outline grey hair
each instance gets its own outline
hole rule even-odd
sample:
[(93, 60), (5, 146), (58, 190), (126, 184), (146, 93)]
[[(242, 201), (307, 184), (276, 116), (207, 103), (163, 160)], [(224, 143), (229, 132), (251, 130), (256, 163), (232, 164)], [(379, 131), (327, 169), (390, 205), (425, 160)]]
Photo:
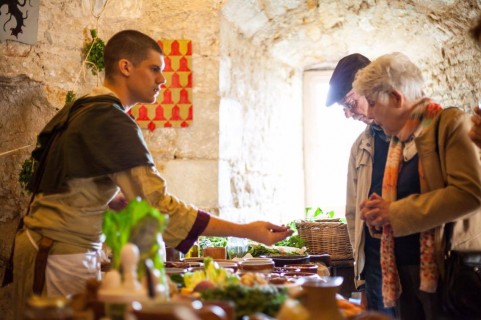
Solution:
[(378, 100), (387, 103), (391, 90), (399, 90), (404, 96), (407, 101), (414, 101), (423, 97), (424, 80), (420, 69), (405, 55), (396, 51), (394, 53), (383, 55), (374, 60), (367, 66), (359, 71), (356, 75), (353, 85), (354, 91), (359, 94), (365, 96), (370, 100), (374, 101)]

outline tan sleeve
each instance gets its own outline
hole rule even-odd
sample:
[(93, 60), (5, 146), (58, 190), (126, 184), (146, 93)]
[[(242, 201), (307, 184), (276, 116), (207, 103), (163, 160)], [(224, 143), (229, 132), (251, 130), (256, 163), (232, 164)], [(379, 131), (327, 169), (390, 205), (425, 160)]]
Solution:
[(479, 208), (481, 201), (481, 167), (478, 152), (467, 134), (470, 126), (469, 120), (463, 112), (452, 108), (443, 111), (446, 121), (440, 122), (437, 144), (434, 137), (429, 141), (428, 147), (424, 153), (419, 153), (419, 158), (423, 166), (427, 182), (431, 189), (428, 193), (414, 194), (390, 204), (389, 214), (395, 237), (403, 236), (428, 230), (441, 225), (449, 221), (453, 221), (468, 215)]
[(181, 201), (166, 191), (166, 183), (155, 167), (145, 166), (139, 166), (128, 170), (112, 174), (111, 178), (121, 189), (127, 200), (130, 201), (139, 197), (145, 200), (151, 205), (163, 213), (169, 215), (169, 223), (166, 230), (163, 234), (164, 240), (168, 246), (176, 248), (189, 236), (199, 214), (198, 209)]

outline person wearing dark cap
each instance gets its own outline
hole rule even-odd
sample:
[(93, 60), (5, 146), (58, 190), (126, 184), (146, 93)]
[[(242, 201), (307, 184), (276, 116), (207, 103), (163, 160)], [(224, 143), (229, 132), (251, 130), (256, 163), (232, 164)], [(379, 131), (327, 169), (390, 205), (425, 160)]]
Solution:
[(365, 225), (364, 221), (360, 219), (360, 202), (373, 193), (381, 193), (382, 182), (390, 139), (386, 136), (381, 127), (377, 125), (367, 116), (368, 106), (367, 100), (353, 91), (352, 86), (357, 71), (368, 65), (371, 61), (361, 54), (355, 53), (342, 58), (335, 68), (329, 83), (330, 85), (326, 105), (330, 106), (336, 103), (342, 106), (346, 117), (365, 122), (367, 126), (354, 143), (351, 149), (348, 171), (346, 205), (346, 216), (350, 239), (354, 255), (354, 267), (356, 286), (360, 291), (364, 291), (362, 302), (368, 309), (382, 312), (396, 318), (396, 310), (392, 308), (384, 308), (382, 296), (382, 279), (380, 263), (380, 240), (372, 236)]

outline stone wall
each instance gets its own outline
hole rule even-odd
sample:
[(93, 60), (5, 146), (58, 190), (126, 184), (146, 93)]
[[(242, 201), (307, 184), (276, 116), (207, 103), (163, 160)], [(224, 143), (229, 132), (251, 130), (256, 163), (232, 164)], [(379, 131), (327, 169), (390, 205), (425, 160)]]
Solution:
[[(21, 92), (2, 87), (2, 96), (7, 96), (1, 103), (1, 112), (7, 116), (2, 119), (3, 135), (10, 143), (2, 146), (2, 150), (8, 150), (34, 142), (36, 134), (53, 113), (41, 112), (36, 115), (35, 122), (38, 126), (26, 128), (23, 123), (17, 124), (18, 116), (14, 116), (13, 112), (29, 114), (36, 106), (26, 104), (23, 109), (12, 103), (13, 99), (28, 101), (41, 96), (45, 98), (42, 104), (54, 109), (62, 107), (67, 90), (73, 90), (79, 95), (88, 92), (103, 80), (92, 75), (89, 71), (81, 73), (81, 49), (90, 28), (97, 28), (100, 37), (106, 40), (113, 34), (121, 29), (134, 28), (158, 38), (171, 39), (182, 38), (193, 39), (194, 92), (194, 126), (186, 129), (163, 129), (145, 133), (146, 139), (160, 168), (165, 171), (168, 184), (172, 184), (172, 193), (178, 192), (186, 201), (195, 202), (204, 209), (215, 209), (217, 205), (217, 190), (215, 186), (217, 178), (216, 162), (218, 143), (217, 133), (218, 129), (218, 24), (215, 23), (222, 1), (165, 1), (161, 2), (143, 1), (134, 1), (138, 5), (132, 8), (131, 1), (110, 1), (98, 22), (91, 13), (82, 9), (80, 1), (49, 1), (40, 3), (40, 11), (38, 41), (36, 45), (30, 46), (11, 41), (0, 43), (0, 52), (3, 57), (0, 63), (0, 74), (5, 77), (5, 82), (15, 82), (19, 75), (41, 88), (39, 92)], [(178, 179), (179, 170), (171, 162), (183, 162), (190, 170), (189, 187), (184, 190), (182, 183), (168, 181)], [(15, 165), (2, 168), (14, 176), (23, 160), (32, 149), (26, 149), (12, 155), (9, 160)], [(17, 189), (16, 176), (4, 185), (4, 189)], [(214, 188), (192, 188), (197, 190), (188, 190), (194, 185), (198, 185), (208, 184)], [(12, 216), (11, 209), (7, 208), (0, 217)], [(23, 127), (25, 137), (19, 136), (16, 131)], [(9, 195), (0, 194), (0, 197), (15, 198)], [(192, 28), (197, 25), (205, 25), (205, 28)]]
[(222, 20), (221, 29), (222, 46), (221, 51), (220, 84), (221, 103), (220, 108), (219, 183), (220, 187), (219, 202), (220, 213), (232, 219), (248, 221), (261, 218), (269, 219), (273, 221), (287, 223), (302, 214), (304, 210), (302, 116), (302, 94), (301, 71), (280, 61), (273, 60), (264, 51), (237, 33), (228, 20)]

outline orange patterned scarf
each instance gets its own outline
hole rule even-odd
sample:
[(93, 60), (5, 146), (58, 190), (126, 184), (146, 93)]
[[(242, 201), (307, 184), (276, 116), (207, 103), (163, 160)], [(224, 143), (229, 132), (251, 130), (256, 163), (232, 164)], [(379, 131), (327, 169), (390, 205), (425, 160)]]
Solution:
[[(398, 174), (402, 166), (403, 152), (405, 144), (421, 133), (423, 129), (429, 126), (434, 118), (442, 111), (441, 106), (433, 102), (429, 99), (422, 99), (414, 109), (409, 118), (404, 126), (396, 136), (392, 138), (389, 148), (383, 181), (382, 192), (383, 199), (390, 202), (396, 201)], [(394, 248), (394, 237), (391, 225), (385, 225), (383, 229), (381, 240), (382, 293), (385, 307), (390, 307), (394, 306), (401, 293), (401, 288), (398, 271), (396, 266)], [(434, 236), (434, 229), (420, 233), (420, 290), (427, 292), (435, 292), (437, 284), (438, 272), (435, 259)], [(419, 158), (419, 175), (421, 188), (421, 192), (425, 192), (425, 182), (421, 162)]]

